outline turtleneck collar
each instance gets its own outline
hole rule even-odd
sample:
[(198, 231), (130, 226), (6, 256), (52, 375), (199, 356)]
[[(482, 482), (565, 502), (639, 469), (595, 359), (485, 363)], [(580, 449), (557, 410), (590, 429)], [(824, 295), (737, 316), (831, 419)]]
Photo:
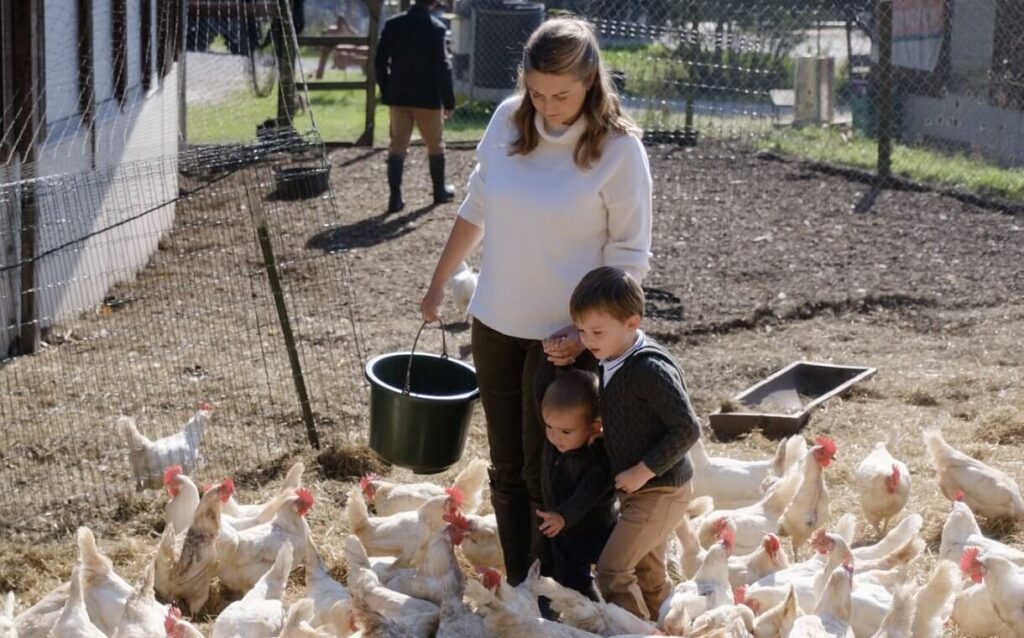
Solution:
[(550, 132), (545, 129), (543, 117), (539, 113), (535, 113), (534, 124), (539, 135), (545, 140), (552, 143), (563, 145), (575, 145), (582, 135), (586, 125), (585, 118), (582, 114), (577, 118), (575, 122), (562, 132), (554, 133)]

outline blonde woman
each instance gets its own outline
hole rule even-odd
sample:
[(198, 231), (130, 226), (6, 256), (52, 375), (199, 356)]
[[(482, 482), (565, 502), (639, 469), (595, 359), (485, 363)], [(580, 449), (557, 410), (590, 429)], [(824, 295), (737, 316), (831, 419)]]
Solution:
[(482, 259), (477, 288), (470, 305), (472, 348), (487, 426), (491, 461), (490, 486), (509, 582), (520, 583), (534, 559), (539, 557), (546, 572), (550, 564), (550, 548), (535, 513), (542, 509), (541, 467), (544, 433), (538, 407), (543, 390), (554, 377), (555, 367), (571, 365), (596, 370), (596, 360), (584, 349), (569, 315), (569, 297), (582, 276), (598, 266), (618, 266), (640, 281), (648, 270), (651, 238), (652, 182), (639, 127), (623, 113), (591, 26), (580, 19), (559, 18), (547, 21), (532, 34), (524, 48), (516, 95), (499, 104), (477, 149), (478, 163), (470, 177), (468, 191), (420, 306), (424, 321), (437, 320), (446, 282), (475, 247), (482, 242)]

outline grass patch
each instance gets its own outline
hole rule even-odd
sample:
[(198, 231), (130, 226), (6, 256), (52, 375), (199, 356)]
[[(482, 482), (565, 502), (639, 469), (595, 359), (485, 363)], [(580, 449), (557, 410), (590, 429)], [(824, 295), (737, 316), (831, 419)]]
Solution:
[[(983, 159), (962, 154), (948, 154), (926, 149), (894, 144), (892, 159), (892, 173), (917, 181), (951, 187), (1016, 201), (1024, 201), (1024, 169), (999, 167)], [(759, 148), (816, 161), (829, 162), (873, 171), (877, 163), (877, 141), (855, 133), (833, 129), (804, 127), (775, 131), (759, 143)]]

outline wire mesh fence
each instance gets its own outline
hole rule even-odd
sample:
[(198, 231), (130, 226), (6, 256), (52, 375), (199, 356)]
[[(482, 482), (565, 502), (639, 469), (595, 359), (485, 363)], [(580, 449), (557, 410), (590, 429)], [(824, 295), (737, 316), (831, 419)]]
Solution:
[[(228, 38), (242, 37), (232, 16), (250, 16), (254, 33), (270, 41), (260, 54), (235, 41), (236, 53), (218, 54), (217, 66), (205, 69), (198, 57), (194, 74), (223, 95), (242, 89), (255, 93), (270, 76), (263, 64), (297, 57), (288, 2), (94, 2), (3, 6), (3, 41), (19, 54), (45, 53), (34, 61), (44, 72), (26, 82), (4, 82), (3, 177), (0, 187), (0, 341), (6, 356), (0, 363), (0, 526), (10, 533), (50, 534), (109, 519), (135, 487), (160, 487), (164, 468), (177, 462), (203, 479), (249, 471), (311, 446), (360, 443), (366, 414), (358, 327), (343, 240), (322, 235), (338, 217), (325, 156), (308, 108), (301, 108), (296, 91), (275, 99), (271, 114), (196, 112), (185, 100), (185, 66), (194, 61), (186, 49), (209, 37), (210, 22), (200, 16), (219, 16)], [(217, 130), (233, 121), (245, 120), (246, 137), (186, 143), (187, 128)], [(11, 59), (4, 59), (4, 80), (17, 75)], [(236, 57), (243, 62), (232, 72), (221, 60)], [(59, 57), (68, 39), (78, 45)], [(276, 69), (274, 85), (288, 73)]]

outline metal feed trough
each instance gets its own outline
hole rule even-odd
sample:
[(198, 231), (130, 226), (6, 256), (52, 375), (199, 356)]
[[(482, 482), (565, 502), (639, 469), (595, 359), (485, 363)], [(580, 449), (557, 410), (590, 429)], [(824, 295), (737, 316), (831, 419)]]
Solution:
[(784, 437), (797, 433), (809, 420), (811, 411), (830, 398), (846, 391), (855, 384), (876, 374), (876, 368), (799, 361), (791, 364), (760, 382), (748, 388), (733, 398), (738, 409), (726, 412), (716, 411), (710, 415), (710, 426), (717, 436), (723, 439), (733, 438), (759, 428), (768, 437)]

